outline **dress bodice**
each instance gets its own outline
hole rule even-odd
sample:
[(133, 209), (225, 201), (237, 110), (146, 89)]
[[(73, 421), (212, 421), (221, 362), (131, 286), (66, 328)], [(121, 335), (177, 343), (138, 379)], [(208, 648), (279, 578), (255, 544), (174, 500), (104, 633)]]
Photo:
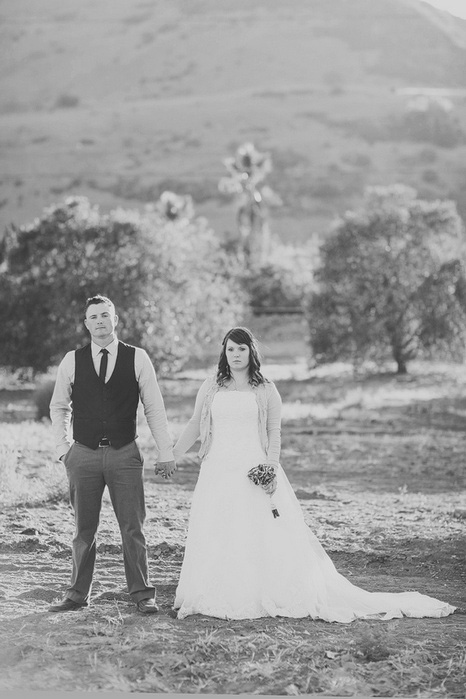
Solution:
[(228, 460), (234, 455), (243, 458), (247, 455), (249, 462), (252, 457), (258, 464), (265, 457), (260, 442), (258, 419), (258, 407), (255, 393), (251, 391), (218, 391), (212, 403), (212, 445), (210, 455), (217, 459), (221, 455)]

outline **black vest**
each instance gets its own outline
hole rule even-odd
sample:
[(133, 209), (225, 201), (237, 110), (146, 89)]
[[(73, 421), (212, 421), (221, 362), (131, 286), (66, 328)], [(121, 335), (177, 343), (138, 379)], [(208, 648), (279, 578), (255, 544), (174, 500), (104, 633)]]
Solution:
[(73, 414), (73, 436), (75, 440), (93, 449), (97, 448), (101, 439), (106, 436), (115, 448), (119, 448), (136, 439), (137, 413), (139, 398), (139, 389), (134, 367), (135, 347), (119, 342), (115, 368), (108, 382), (104, 384), (99, 378), (94, 367), (90, 344), (75, 351), (75, 379), (71, 394)]

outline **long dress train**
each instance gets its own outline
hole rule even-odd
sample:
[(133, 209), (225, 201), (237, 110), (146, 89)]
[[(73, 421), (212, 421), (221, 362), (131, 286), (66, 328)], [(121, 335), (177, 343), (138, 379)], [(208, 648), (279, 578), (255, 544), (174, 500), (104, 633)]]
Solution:
[(265, 460), (258, 433), (257, 403), (253, 392), (217, 391), (212, 406), (213, 441), (209, 452), (201, 466), (199, 477), (194, 491), (184, 558), (174, 604), (179, 619), (196, 613), (227, 619), (249, 619), (272, 616), (321, 619), (330, 622), (347, 623), (359, 618), (442, 617), (452, 613), (456, 608), (446, 603), (414, 591), (399, 593), (368, 592), (354, 585), (337, 571), (331, 560), (305, 522), (300, 505), (282, 468), (277, 472), (277, 490), (272, 499), (281, 516), (273, 518), (270, 497), (247, 477), (248, 470)]

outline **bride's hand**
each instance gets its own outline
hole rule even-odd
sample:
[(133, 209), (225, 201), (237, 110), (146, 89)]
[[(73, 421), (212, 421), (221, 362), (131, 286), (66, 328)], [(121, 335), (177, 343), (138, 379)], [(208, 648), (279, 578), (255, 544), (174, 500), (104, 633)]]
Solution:
[(273, 495), (275, 492), (277, 488), (277, 477), (275, 476), (271, 482), (267, 485), (266, 486), (262, 486), (265, 492), (269, 495)]
[(164, 479), (169, 479), (176, 469), (176, 461), (169, 461), (167, 462), (157, 462), (155, 466), (155, 475), (161, 475)]

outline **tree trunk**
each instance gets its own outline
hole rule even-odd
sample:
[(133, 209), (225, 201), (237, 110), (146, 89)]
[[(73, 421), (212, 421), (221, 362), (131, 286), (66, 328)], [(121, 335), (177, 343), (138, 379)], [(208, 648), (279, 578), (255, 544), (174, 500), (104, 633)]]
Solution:
[(393, 357), (397, 365), (397, 374), (402, 375), (407, 374), (407, 363), (409, 358), (409, 354), (405, 351), (398, 338), (392, 345), (392, 351)]
[(265, 262), (269, 254), (270, 234), (267, 218), (267, 212), (264, 206), (261, 206), (258, 202), (251, 198), (249, 202), (239, 208), (237, 215), (240, 239), (242, 241), (244, 256), (246, 262), (246, 266), (251, 267), (259, 266)]
[(402, 358), (396, 360), (397, 364), (397, 374), (399, 375), (403, 375), (408, 373), (407, 370), (407, 365), (406, 361)]
[(411, 338), (403, 332), (403, 318), (398, 318), (391, 326), (391, 330), (390, 334), (392, 354), (397, 366), (397, 375), (404, 375), (408, 373), (407, 366), (408, 361), (413, 358), (413, 354), (410, 350)]

